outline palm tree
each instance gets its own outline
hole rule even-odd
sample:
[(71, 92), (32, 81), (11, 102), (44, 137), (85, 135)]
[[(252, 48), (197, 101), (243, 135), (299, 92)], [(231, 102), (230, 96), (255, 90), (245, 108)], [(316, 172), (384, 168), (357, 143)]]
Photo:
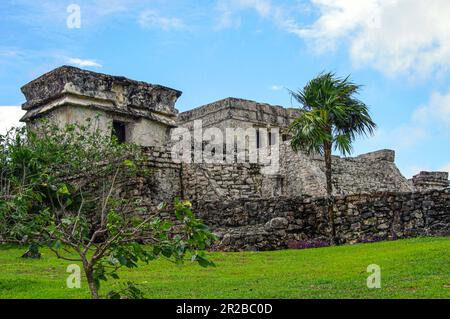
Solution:
[(303, 89), (296, 92), (290, 91), (292, 97), (301, 104), (302, 114), (290, 125), (289, 130), (292, 135), (291, 146), (295, 152), (301, 150), (309, 154), (319, 154), (324, 156), (327, 194), (328, 200), (328, 216), (331, 229), (331, 241), (337, 245), (334, 219), (332, 190), (332, 149), (338, 150), (344, 155), (350, 154), (352, 150), (352, 143), (358, 135), (372, 135), (376, 127), (370, 116), (367, 106), (355, 97), (361, 87), (351, 82), (348, 77), (344, 78), (337, 78), (334, 73), (321, 73), (307, 84)]

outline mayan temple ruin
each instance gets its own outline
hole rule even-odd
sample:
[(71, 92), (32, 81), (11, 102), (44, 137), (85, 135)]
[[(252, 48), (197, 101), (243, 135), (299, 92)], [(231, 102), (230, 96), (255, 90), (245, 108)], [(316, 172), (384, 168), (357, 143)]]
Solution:
[[(324, 160), (321, 156), (310, 156), (292, 151), (287, 127), (298, 114), (299, 110), (236, 98), (226, 98), (179, 114), (175, 104), (183, 92), (167, 87), (131, 80), (124, 77), (102, 74), (67, 66), (63, 66), (43, 75), (21, 88), (26, 100), (22, 107), (27, 113), (21, 120), (31, 126), (39, 125), (39, 119), (46, 118), (61, 125), (98, 117), (100, 129), (106, 134), (115, 134), (120, 141), (134, 143), (143, 147), (148, 158), (147, 165), (153, 168), (153, 174), (148, 178), (129, 182), (127, 187), (151, 205), (178, 197), (191, 200), (198, 214), (220, 238), (216, 249), (230, 250), (249, 249), (258, 250), (284, 248), (290, 240), (326, 237), (328, 230), (326, 213)], [(395, 163), (395, 152), (391, 150), (380, 150), (350, 158), (334, 156), (333, 161), (333, 180), (335, 196), (336, 228), (340, 242), (346, 243), (428, 235), (450, 235), (450, 194), (448, 172), (423, 172), (408, 180), (401, 173)], [(257, 152), (277, 144), (277, 171), (265, 171), (265, 166), (273, 164), (246, 161), (224, 162), (185, 162), (173, 159), (173, 130), (184, 128), (193, 135), (197, 121), (201, 121), (203, 133), (213, 128), (226, 134), (227, 129), (255, 129)], [(229, 152), (233, 158), (238, 157), (239, 147), (219, 152)]]

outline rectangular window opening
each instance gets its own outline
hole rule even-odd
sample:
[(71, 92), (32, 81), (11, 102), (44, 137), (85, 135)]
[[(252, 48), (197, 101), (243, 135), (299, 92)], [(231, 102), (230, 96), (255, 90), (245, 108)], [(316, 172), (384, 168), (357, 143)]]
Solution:
[(260, 147), (260, 133), (259, 129), (256, 129), (256, 146), (258, 150)]
[(271, 146), (276, 144), (277, 142), (277, 134), (272, 134), (274, 133), (270, 132), (268, 134), (269, 145)]
[(112, 133), (117, 139), (119, 143), (125, 143), (126, 141), (126, 124), (122, 122), (117, 121), (113, 121), (113, 129)]

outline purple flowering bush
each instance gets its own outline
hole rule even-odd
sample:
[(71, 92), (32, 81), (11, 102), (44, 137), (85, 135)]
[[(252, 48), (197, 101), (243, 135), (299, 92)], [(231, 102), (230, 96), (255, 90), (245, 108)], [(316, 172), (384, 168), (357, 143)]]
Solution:
[(288, 241), (288, 245), (287, 243), (289, 249), (302, 249), (317, 248), (330, 246), (330, 243), (326, 241), (322, 240), (314, 239), (309, 239), (307, 240), (292, 240)]

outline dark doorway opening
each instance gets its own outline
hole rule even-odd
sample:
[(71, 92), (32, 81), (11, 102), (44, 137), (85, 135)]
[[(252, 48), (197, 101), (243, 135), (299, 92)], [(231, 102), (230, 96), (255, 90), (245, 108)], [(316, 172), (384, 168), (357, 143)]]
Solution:
[(119, 143), (125, 143), (126, 141), (126, 124), (122, 122), (117, 121), (113, 121), (113, 129), (112, 133), (117, 139)]

